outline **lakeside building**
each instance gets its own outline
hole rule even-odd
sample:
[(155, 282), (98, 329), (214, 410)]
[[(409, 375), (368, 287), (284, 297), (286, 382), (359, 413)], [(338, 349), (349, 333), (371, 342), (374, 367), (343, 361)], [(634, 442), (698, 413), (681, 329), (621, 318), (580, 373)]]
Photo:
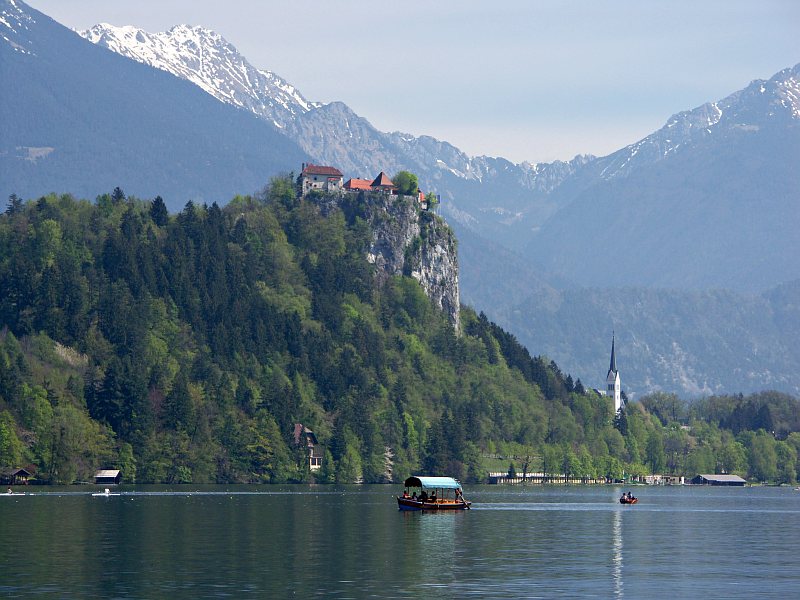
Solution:
[(94, 479), (96, 484), (119, 484), (121, 481), (121, 470), (100, 470), (95, 473)]
[(638, 476), (633, 476), (629, 479), (631, 483), (635, 483), (651, 485), (686, 485), (685, 477), (681, 475), (673, 475), (651, 474), (650, 475)]
[(718, 474), (699, 474), (691, 480), (691, 484), (700, 485), (727, 486), (737, 486), (741, 487), (746, 484), (746, 480), (736, 475)]
[(490, 472), (488, 475), (488, 483), (493, 485), (524, 484), (540, 485), (547, 484), (603, 484), (610, 483), (603, 477), (593, 478), (574, 475), (569, 475), (550, 473), (535, 472), (522, 474), (523, 473), (517, 473), (512, 476), (507, 472)]
[(293, 436), (295, 445), (305, 447), (307, 451), (308, 468), (312, 471), (321, 470), (323, 457), (323, 450), (320, 446), (313, 431), (301, 423), (295, 423), (294, 426)]
[(23, 468), (17, 468), (7, 472), (0, 473), (0, 484), (5, 485), (26, 485), (30, 482), (28, 480), (32, 477), (32, 473)]

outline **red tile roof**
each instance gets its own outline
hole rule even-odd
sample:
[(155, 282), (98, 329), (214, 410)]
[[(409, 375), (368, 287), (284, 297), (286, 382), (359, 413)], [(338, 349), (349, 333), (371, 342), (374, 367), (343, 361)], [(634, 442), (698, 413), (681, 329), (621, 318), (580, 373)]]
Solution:
[(393, 183), (383, 171), (375, 179), (372, 183), (372, 187), (395, 187)]
[(354, 178), (350, 178), (344, 185), (345, 189), (356, 190), (370, 190), (373, 183), (369, 180)]
[(317, 175), (337, 177), (343, 177), (343, 173), (334, 167), (314, 165), (309, 163), (302, 171), (302, 175)]

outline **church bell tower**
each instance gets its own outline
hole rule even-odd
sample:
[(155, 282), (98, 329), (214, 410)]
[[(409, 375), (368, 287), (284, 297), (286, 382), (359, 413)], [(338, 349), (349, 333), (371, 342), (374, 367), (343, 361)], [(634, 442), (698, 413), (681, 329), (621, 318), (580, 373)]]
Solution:
[(610, 362), (610, 366), (608, 371), (606, 380), (607, 384), (607, 396), (612, 397), (614, 402), (614, 415), (618, 414), (622, 407), (620, 375), (616, 365), (615, 350), (615, 337), (612, 332), (612, 345)]

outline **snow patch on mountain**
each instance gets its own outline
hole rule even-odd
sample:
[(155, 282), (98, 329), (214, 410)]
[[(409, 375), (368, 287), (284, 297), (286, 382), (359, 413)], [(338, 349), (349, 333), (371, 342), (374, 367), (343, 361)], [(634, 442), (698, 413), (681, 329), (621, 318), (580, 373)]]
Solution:
[(444, 171), (458, 178), (482, 183), (501, 174), (516, 178), (521, 187), (533, 190), (552, 190), (576, 168), (592, 159), (588, 157), (566, 163), (559, 162), (547, 165), (514, 164), (502, 158), (470, 157), (452, 145), (429, 136), (417, 136), (401, 132), (383, 133), (339, 102), (324, 104), (310, 102), (293, 86), (273, 73), (255, 68), (223, 37), (208, 28), (179, 25), (163, 33), (150, 33), (131, 26), (117, 27), (104, 23), (78, 33), (88, 40), (129, 58), (166, 71), (194, 83), (219, 100), (247, 109), (281, 128), (317, 161), (334, 165), (357, 176), (373, 176), (382, 170), (388, 172), (404, 169), (411, 169), (435, 179)]
[(274, 73), (255, 68), (237, 51), (235, 47), (214, 31), (201, 27), (178, 25), (165, 32), (151, 33), (132, 26), (117, 27), (103, 22), (78, 33), (86, 39), (124, 56), (170, 73), (193, 83), (219, 100), (251, 111), (282, 128), (299, 115), (319, 106), (303, 97), (296, 88)]
[(714, 135), (721, 130), (758, 131), (761, 124), (752, 120), (764, 115), (771, 119), (800, 119), (800, 63), (794, 67), (781, 71), (768, 80), (755, 80), (747, 87), (716, 102), (704, 104), (692, 110), (684, 111), (672, 116), (662, 128), (639, 141), (624, 148), (601, 160), (606, 163), (600, 177), (606, 180), (627, 176), (640, 164), (662, 160), (703, 138)]
[(20, 7), (15, 0), (7, 0), (4, 2), (0, 2), (0, 37), (11, 46), (14, 51), (26, 54), (35, 55), (32, 42), (25, 32), (29, 30), (29, 26), (35, 24), (33, 17)]

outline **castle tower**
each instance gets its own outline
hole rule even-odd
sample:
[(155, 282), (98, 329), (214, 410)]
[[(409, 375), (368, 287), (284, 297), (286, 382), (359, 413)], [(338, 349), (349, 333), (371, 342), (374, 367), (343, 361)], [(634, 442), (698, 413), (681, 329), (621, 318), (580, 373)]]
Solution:
[(612, 332), (612, 345), (610, 362), (610, 366), (608, 371), (606, 380), (607, 384), (607, 396), (613, 397), (614, 403), (614, 414), (616, 415), (622, 409), (621, 386), (619, 371), (617, 369), (615, 355), (615, 337)]

